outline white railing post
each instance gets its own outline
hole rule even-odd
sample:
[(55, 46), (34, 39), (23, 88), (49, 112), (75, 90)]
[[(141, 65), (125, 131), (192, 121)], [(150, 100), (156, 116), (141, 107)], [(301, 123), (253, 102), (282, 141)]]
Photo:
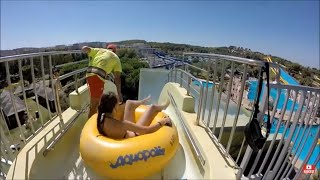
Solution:
[(225, 103), (226, 103), (225, 105), (223, 118), (222, 123), (220, 129), (219, 135), (218, 137), (218, 141), (221, 142), (223, 132), (226, 120), (229, 104), (230, 101), (231, 91), (234, 74), (234, 62), (232, 62), (231, 67), (231, 73), (229, 83), (228, 90), (227, 99)]
[(213, 135), (215, 132), (215, 131), (217, 123), (220, 107), (220, 105), (222, 94), (224, 81), (225, 73), (225, 62), (224, 60), (222, 65), (221, 72), (221, 79), (219, 85), (219, 92), (218, 101), (217, 103), (215, 116), (214, 123), (212, 129)]
[(6, 74), (7, 76), (8, 90), (10, 97), (11, 101), (14, 111), (15, 118), (20, 131), (21, 137), (24, 143), (26, 143), (26, 138), (20, 122), (20, 118), (19, 118), (16, 105), (15, 101), (15, 97), (13, 93), (13, 89), (12, 91), (13, 86), (12, 86), (10, 77), (11, 77), (9, 70), (9, 66), (8, 61), (6, 62), (5, 63)]
[(24, 102), (26, 107), (27, 117), (27, 123), (30, 123), (32, 133), (33, 133), (34, 135), (35, 131), (32, 118), (31, 117), (28, 106), (26, 95), (24, 85), (24, 80), (22, 70), (21, 59), (19, 59), (18, 62), (19, 72), (21, 84), (21, 88), (23, 95)]
[(235, 116), (235, 118), (233, 122), (233, 124), (230, 135), (227, 146), (226, 150), (228, 154), (229, 153), (231, 146), (232, 142), (236, 127), (236, 125), (238, 121), (238, 119), (240, 112), (241, 105), (243, 97), (244, 88), (247, 76), (247, 65), (245, 65), (243, 73), (242, 81), (241, 86), (240, 93), (237, 104), (237, 112)]
[[(57, 81), (56, 79), (58, 75), (57, 73), (57, 75), (53, 73), (53, 70), (52, 57), (53, 56), (49, 55), (49, 70), (51, 85), (52, 85), (51, 87), (53, 91), (54, 102), (54, 106), (58, 115), (60, 119), (60, 123), (63, 123), (62, 118), (59, 114), (58, 109), (58, 104), (57, 100), (56, 89), (55, 91)], [(57, 66), (56, 66), (56, 68), (59, 68)], [(59, 69), (57, 69), (55, 69), (57, 70)]]
[(215, 95), (216, 87), (217, 69), (217, 66), (218, 64), (216, 59), (215, 62), (215, 66), (213, 78), (213, 82), (211, 90), (212, 90), (211, 96), (210, 100), (209, 109), (207, 120), (207, 122), (206, 126), (209, 127), (210, 125), (211, 115), (213, 108), (213, 104)]
[(37, 107), (39, 114), (41, 122), (41, 125), (43, 128), (44, 124), (44, 119), (42, 114), (40, 110), (40, 108), (38, 96), (36, 89), (37, 89), (36, 84), (36, 82), (34, 70), (34, 66), (33, 57), (30, 58), (31, 71), (32, 81), (34, 94), (35, 96)]
[(236, 179), (241, 179), (242, 176), (244, 171), (245, 170), (247, 166), (253, 151), (250, 146), (247, 146), (247, 148), (242, 161), (241, 160), (240, 169), (236, 175)]

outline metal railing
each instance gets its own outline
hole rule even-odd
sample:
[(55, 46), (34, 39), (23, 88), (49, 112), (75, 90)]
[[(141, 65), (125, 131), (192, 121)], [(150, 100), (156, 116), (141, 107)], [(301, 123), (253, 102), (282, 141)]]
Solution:
[(197, 158), (203, 166), (204, 164), (205, 166), (205, 160), (197, 144), (191, 134), (189, 129), (186, 126), (184, 122), (181, 114), (180, 111), (179, 111), (176, 103), (170, 92), (168, 92), (168, 95), (174, 107), (176, 113), (180, 121), (185, 133), (188, 138), (187, 138), (190, 142), (192, 146), (195, 151)]
[(46, 156), (50, 151), (54, 150), (54, 147), (56, 144), (65, 134), (72, 126), (80, 115), (85, 112), (85, 109), (89, 107), (89, 104), (87, 104), (81, 111), (77, 112), (77, 114), (73, 117), (72, 118), (69, 123), (65, 126), (52, 142), (47, 146), (43, 152), (43, 156)]
[[(320, 103), (320, 89), (301, 86), (297, 86), (277, 84), (270, 84), (270, 88), (273, 88), (277, 90), (277, 99), (273, 110), (271, 114), (271, 119), (275, 129), (272, 135), (272, 139), (268, 147), (266, 143), (263, 149), (258, 152), (254, 159), (253, 165), (249, 168), (247, 167), (249, 158), (243, 160), (244, 163), (241, 164), (241, 169), (251, 169), (247, 175), (249, 177), (260, 177), (263, 179), (280, 179), (287, 178), (292, 179), (301, 178), (300, 174), (304, 164), (316, 164), (316, 161), (312, 162), (310, 159), (311, 155), (316, 156), (314, 153), (316, 144), (319, 136), (319, 124), (317, 124), (315, 115)], [(285, 101), (281, 109), (279, 118), (275, 117), (279, 101), (281, 94), (281, 90), (286, 90)], [(264, 96), (262, 103), (261, 114), (264, 114), (268, 107), (268, 103), (266, 100), (266, 93)], [(252, 152), (252, 148), (247, 148), (246, 155), (249, 156)], [(300, 158), (302, 150), (307, 156), (302, 159)], [(295, 92), (294, 97), (290, 100), (289, 96), (291, 92)], [(289, 111), (289, 116), (285, 119), (284, 117), (285, 111)], [(238, 175), (240, 178), (243, 174), (242, 170)], [(292, 112), (295, 110), (296, 103), (298, 106), (295, 113)], [(292, 101), (289, 107), (288, 101)], [(262, 163), (257, 167), (258, 162)], [(294, 176), (289, 177), (293, 172)], [(311, 130), (316, 127), (316, 130)]]
[[(202, 84), (202, 81), (194, 76), (188, 72), (184, 70), (176, 68), (175, 67), (169, 76), (174, 77), (175, 77), (174, 81), (172, 78), (171, 81), (173, 81), (178, 82), (178, 78), (179, 80), (180, 87), (183, 87), (184, 82), (186, 84), (187, 94), (188, 95), (194, 94), (197, 96), (202, 97), (202, 96), (204, 92), (204, 86), (200, 86), (200, 89), (192, 85), (192, 83), (197, 82), (195, 83)], [(201, 114), (201, 108), (206, 107), (205, 103), (204, 105), (203, 102), (203, 98), (198, 98), (198, 108), (199, 110), (197, 112), (197, 124), (199, 124), (199, 122)], [(187, 64), (185, 64), (185, 69), (187, 69), (194, 66)], [(208, 72), (204, 70), (202, 70), (206, 75)], [(206, 87), (206, 94), (208, 90), (208, 87)], [(208, 77), (207, 79), (207, 85), (208, 83)], [(174, 72), (174, 76), (173, 74)]]
[[(1, 98), (0, 110), (1, 112), (0, 121), (1, 133), (1, 157), (0, 176), (5, 177), (8, 169), (21, 148), (27, 143), (50, 122), (56, 118), (59, 118), (60, 132), (46, 150), (45, 155), (52, 147), (64, 134), (71, 126), (76, 118), (71, 123), (65, 124), (62, 118), (61, 100), (60, 95), (66, 90), (73, 86), (77, 93), (79, 88), (84, 82), (86, 68), (76, 70), (62, 75), (52, 72), (53, 67), (58, 67), (62, 68), (66, 66), (71, 66), (75, 64), (84, 63), (89, 60), (81, 60), (82, 56), (78, 57), (79, 61), (69, 62), (62, 64), (58, 64), (62, 57), (69, 55), (74, 61), (73, 54), (79, 54), (84, 55), (82, 51), (76, 50), (74, 51), (62, 51), (35, 53), (3, 57), (0, 58), (0, 66), (4, 66), (6, 75), (6, 79), (1, 80), (5, 87), (0, 90)], [(68, 77), (72, 82), (62, 87), (61, 81), (67, 80)], [(19, 81), (13, 84), (12, 81)], [(16, 126), (13, 125), (15, 120)]]
[[(184, 69), (174, 68), (169, 75), (169, 80), (178, 83), (187, 90), (187, 94), (194, 96), (197, 100), (198, 105), (196, 110), (197, 116), (197, 124), (201, 119), (205, 127), (206, 131), (213, 142), (219, 145), (219, 149), (226, 158), (230, 158), (238, 165), (234, 168), (239, 168), (237, 175), (238, 178), (246, 177), (251, 178), (257, 177), (265, 179), (270, 179), (297, 178), (301, 173), (303, 165), (307, 163), (315, 163), (320, 160), (318, 156), (316, 162), (308, 162), (315, 148), (316, 138), (312, 141), (312, 145), (308, 150), (307, 157), (301, 160), (300, 156), (306, 143), (310, 143), (305, 137), (311, 133), (311, 128), (316, 126), (319, 129), (315, 116), (320, 102), (320, 89), (303, 86), (285, 85), (280, 84), (280, 74), (275, 75), (275, 81), (269, 85), (272, 90), (270, 97), (274, 102), (267, 102), (267, 92), (265, 89), (260, 100), (260, 113), (258, 117), (262, 120), (270, 103), (274, 103), (271, 115), (272, 122), (274, 123), (270, 137), (264, 148), (255, 154), (245, 141), (243, 130), (245, 126), (250, 120), (249, 112), (253, 114), (252, 109), (253, 101), (257, 99), (257, 88), (252, 91), (246, 86), (254, 87), (253, 82), (259, 80), (260, 71), (265, 64), (261, 61), (222, 55), (201, 53), (184, 53), (184, 57), (189, 56), (205, 57), (207, 61), (206, 65), (211, 64), (206, 70), (196, 67), (196, 69), (205, 72), (205, 80), (201, 80), (192, 74), (200, 74), (189, 70), (192, 65), (185, 63)], [(278, 64), (270, 63), (270, 67), (279, 69)], [(248, 70), (257, 69), (255, 73), (248, 74)], [(320, 135), (313, 132), (313, 137), (317, 137)], [(249, 91), (253, 93), (249, 99)], [(285, 126), (281, 126), (281, 122), (285, 122)], [(288, 177), (293, 173), (296, 177)], [(211, 84), (209, 89), (209, 77)], [(235, 93), (238, 98), (234, 98)], [(231, 68), (228, 72), (227, 67)], [(251, 105), (247, 103), (250, 100)], [(215, 110), (215, 114), (211, 112)], [(193, 90), (194, 93), (189, 93)]]
[[(315, 164), (320, 160), (318, 155), (315, 159), (313, 154), (319, 132), (314, 133), (312, 128), (316, 125), (316, 113), (320, 103), (320, 89), (301, 86), (282, 85), (278, 83), (270, 85), (276, 94), (271, 115), (272, 123), (274, 124), (270, 139), (258, 153), (254, 153), (246, 143), (242, 132), (243, 128), (250, 118), (246, 113), (245, 106), (250, 109), (243, 100), (248, 98), (246, 87), (247, 81), (252, 76), (256, 77), (259, 73), (248, 74), (249, 69), (256, 68), (259, 72), (264, 64), (260, 61), (214, 54), (187, 53), (183, 56), (198, 56), (207, 58), (210, 65), (206, 70), (186, 63), (183, 69), (174, 68), (170, 73), (171, 81), (178, 83), (187, 90), (187, 94), (195, 97), (196, 101), (197, 125), (201, 122), (205, 125), (205, 129), (213, 142), (220, 147), (219, 149), (226, 158), (231, 158), (238, 165), (234, 168), (240, 169), (237, 173), (238, 178), (247, 177), (251, 178), (256, 177), (267, 179), (299, 178), (301, 174), (303, 165), (309, 163)], [(63, 123), (59, 94), (59, 90), (66, 90), (73, 86), (76, 91), (85, 77), (79, 77), (87, 68), (79, 69), (63, 75), (56, 75), (51, 71), (54, 65), (52, 57), (57, 55), (80, 54), (82, 51), (60, 51), (20, 55), (0, 58), (0, 64), (4, 64), (8, 86), (4, 90), (8, 92), (7, 101), (12, 103), (13, 114), (10, 120), (1, 108), (0, 124), (1, 142), (1, 169), (0, 176), (5, 176), (5, 166), (10, 166), (19, 150), (50, 122), (55, 118), (59, 118), (61, 127), (60, 132), (46, 148), (44, 155), (48, 153), (75, 121), (76, 117), (67, 124)], [(27, 123), (21, 122), (20, 106), (16, 107), (15, 99), (21, 94), (25, 107)], [(260, 104), (260, 120), (270, 106), (266, 99), (266, 90), (264, 90)], [(18, 88), (13, 88), (12, 76), (15, 72), (21, 83), (21, 93), (15, 93)], [(30, 64), (31, 83), (27, 88), (24, 84), (26, 70), (22, 68)], [(205, 160), (198, 149), (196, 143), (192, 144), (201, 163), (205, 164)], [(59, 82), (72, 77), (76, 77), (71, 83), (61, 86)], [(88, 60), (82, 60), (75, 62), (70, 62), (55, 66), (60, 67), (72, 65), (80, 62), (84, 62)], [(10, 129), (8, 124), (13, 119), (18, 127)], [(9, 63), (17, 63), (17, 69), (9, 70), (14, 66)], [(279, 68), (276, 64), (271, 64), (270, 67)], [(275, 78), (279, 82), (280, 77), (278, 73)], [(200, 74), (204, 80), (195, 77)], [(307, 154), (303, 147), (309, 147)], [(48, 86), (47, 82), (51, 82), (51, 90)], [(234, 93), (238, 93), (238, 98), (234, 98)], [(257, 93), (257, 89), (253, 91), (255, 97)], [(303, 154), (307, 155), (303, 158), (299, 158)], [(43, 92), (38, 90), (43, 86)], [(309, 162), (312, 157), (315, 162)], [(50, 110), (52, 105), (55, 112)], [(51, 100), (51, 94), (53, 98), (53, 106)], [(24, 124), (28, 124), (30, 131)], [(309, 134), (314, 138), (310, 140)], [(294, 177), (289, 176), (294, 172)], [(285, 102), (279, 102), (284, 98)], [(46, 74), (50, 75), (46, 79)], [(46, 109), (47, 113), (42, 113)]]

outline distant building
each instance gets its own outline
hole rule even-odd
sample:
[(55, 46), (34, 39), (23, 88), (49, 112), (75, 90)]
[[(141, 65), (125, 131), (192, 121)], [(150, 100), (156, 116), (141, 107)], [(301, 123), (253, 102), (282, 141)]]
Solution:
[(81, 47), (79, 43), (75, 43), (77, 44), (73, 44), (71, 47), (71, 49), (76, 50), (81, 49)]
[(66, 48), (66, 45), (56, 45), (55, 48), (60, 49)]
[[(0, 104), (1, 114), (3, 114), (5, 120), (7, 125), (8, 125), (9, 130), (16, 128), (18, 125), (17, 120), (15, 114), (14, 105), (15, 105), (19, 119), (20, 125), (25, 124), (26, 120), (25, 114), (26, 108), (24, 101), (17, 97), (13, 94), (6, 90), (3, 90), (0, 96)], [(13, 103), (11, 99), (11, 98), (11, 94), (13, 98)]]
[[(40, 104), (44, 107), (48, 109), (50, 108), (50, 111), (54, 113), (55, 111), (56, 113), (56, 110), (54, 102), (54, 94), (53, 89), (48, 87), (44, 87), (43, 84), (40, 83), (40, 85), (36, 87), (36, 91), (38, 96), (39, 104)], [(49, 106), (49, 108), (47, 107), (46, 98), (46, 94), (47, 94)]]
[[(27, 85), (29, 86), (24, 87), (24, 89), (26, 93), (31, 93), (33, 97), (34, 95), (34, 85), (35, 87), (35, 88), (39, 102), (39, 104), (48, 109), (50, 108), (51, 113), (52, 112), (56, 112), (56, 110), (54, 102), (54, 96), (52, 88), (48, 87), (48, 86), (52, 85), (50, 84), (50, 80), (46, 80), (45, 83), (45, 87), (42, 80), (36, 83)], [(23, 91), (21, 86), (19, 86), (15, 89), (14, 94), (17, 95), (21, 95)], [(46, 94), (47, 94), (49, 106), (49, 108), (47, 107), (46, 98)]]

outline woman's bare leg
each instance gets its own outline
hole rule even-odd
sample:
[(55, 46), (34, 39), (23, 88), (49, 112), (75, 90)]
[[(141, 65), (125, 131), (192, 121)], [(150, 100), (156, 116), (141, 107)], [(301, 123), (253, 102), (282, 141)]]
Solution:
[(136, 124), (142, 125), (144, 126), (148, 126), (152, 123), (151, 122), (158, 113), (165, 109), (169, 106), (170, 102), (168, 99), (164, 104), (160, 105), (151, 105), (146, 111), (140, 118)]
[(124, 116), (124, 120), (131, 121), (131, 122), (135, 122), (135, 109), (139, 106), (144, 104), (148, 101), (149, 101), (151, 97), (150, 95), (144, 99), (140, 100), (127, 100), (125, 105)]

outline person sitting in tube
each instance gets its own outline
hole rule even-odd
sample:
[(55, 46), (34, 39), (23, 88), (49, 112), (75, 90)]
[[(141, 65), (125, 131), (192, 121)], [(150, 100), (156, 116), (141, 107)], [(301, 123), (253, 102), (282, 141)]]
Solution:
[(169, 106), (170, 102), (168, 99), (163, 105), (157, 105), (151, 104), (148, 108), (135, 124), (135, 109), (139, 106), (144, 104), (151, 99), (150, 94), (147, 98), (140, 100), (127, 100), (124, 107), (124, 111), (121, 111), (121, 105), (119, 105), (117, 95), (113, 92), (109, 92), (102, 95), (98, 109), (97, 125), (98, 131), (103, 135), (115, 139), (131, 138), (140, 135), (145, 134), (152, 133), (158, 130), (165, 125), (172, 126), (171, 118), (167, 117), (163, 118), (154, 125), (150, 125), (152, 121), (158, 113), (165, 109)]

